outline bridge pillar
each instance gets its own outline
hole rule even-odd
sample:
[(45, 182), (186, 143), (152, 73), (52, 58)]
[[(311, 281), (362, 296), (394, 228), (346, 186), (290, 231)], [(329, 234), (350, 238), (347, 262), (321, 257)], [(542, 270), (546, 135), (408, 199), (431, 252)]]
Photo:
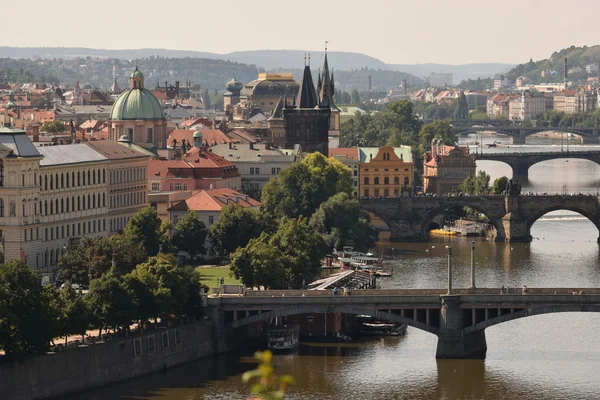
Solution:
[(206, 313), (209, 320), (211, 321), (213, 329), (213, 345), (215, 353), (221, 353), (227, 351), (226, 333), (225, 326), (225, 315), (221, 305), (221, 298), (217, 297), (218, 298), (207, 298), (207, 302)]
[(530, 163), (526, 160), (519, 160), (515, 162), (510, 164), (512, 168), (513, 174), (512, 180), (513, 179), (528, 180), (528, 171), (530, 167)]
[(456, 295), (449, 295), (445, 296), (441, 296), (442, 307), (440, 313), (440, 328), (438, 334), (438, 340), (436, 358), (463, 359), (485, 359), (487, 349), (487, 345), (484, 330), (476, 331), (467, 335), (463, 334), (462, 326), (463, 327), (461, 303), (460, 296)]
[(530, 233), (530, 225), (528, 219), (520, 212), (519, 205), (519, 196), (505, 196), (505, 207), (507, 214), (502, 219), (502, 225), (504, 229), (504, 239), (508, 242), (529, 242), (533, 239)]
[(513, 142), (513, 144), (526, 144), (526, 131), (523, 129), (519, 129), (519, 134), (517, 135), (512, 136)]

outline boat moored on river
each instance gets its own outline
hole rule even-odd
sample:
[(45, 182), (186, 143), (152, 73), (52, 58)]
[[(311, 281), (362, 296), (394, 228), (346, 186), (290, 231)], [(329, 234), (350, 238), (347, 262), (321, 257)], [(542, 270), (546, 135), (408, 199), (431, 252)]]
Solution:
[(295, 348), (299, 345), (300, 331), (299, 325), (295, 324), (291, 325), (287, 325), (273, 326), (267, 330), (267, 345), (270, 350), (290, 350)]

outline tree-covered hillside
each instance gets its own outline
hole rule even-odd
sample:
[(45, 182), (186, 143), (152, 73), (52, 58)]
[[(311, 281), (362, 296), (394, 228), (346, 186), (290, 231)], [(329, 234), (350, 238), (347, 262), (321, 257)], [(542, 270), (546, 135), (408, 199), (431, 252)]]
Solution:
[[(590, 47), (585, 46), (581, 47), (573, 46), (553, 53), (549, 59), (540, 60), (535, 62), (531, 59), (526, 63), (518, 65), (507, 73), (513, 82), (518, 76), (526, 76), (532, 83), (553, 82), (562, 82), (564, 79), (564, 62), (565, 56), (568, 60), (568, 70), (576, 69), (578, 71), (573, 71), (569, 73), (569, 80), (572, 81), (586, 80), (589, 76), (596, 76), (597, 73), (590, 74), (585, 69), (587, 65), (600, 63), (600, 45)], [(542, 77), (542, 71), (546, 71), (546, 76)]]

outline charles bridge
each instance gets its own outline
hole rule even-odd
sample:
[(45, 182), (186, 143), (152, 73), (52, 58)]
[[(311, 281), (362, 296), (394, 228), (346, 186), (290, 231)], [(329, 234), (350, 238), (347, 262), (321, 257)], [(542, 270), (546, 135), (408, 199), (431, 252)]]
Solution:
[(496, 229), (496, 241), (527, 242), (532, 240), (530, 232), (531, 226), (541, 217), (549, 212), (559, 210), (567, 210), (579, 213), (590, 220), (600, 230), (600, 197), (592, 195), (521, 195), (515, 196), (487, 195), (483, 196), (425, 196), (382, 198), (360, 198), (361, 207), (381, 218), (389, 226), (391, 233), (390, 241), (406, 242), (425, 241), (429, 240), (429, 229), (431, 221), (446, 209), (457, 206), (461, 207), (467, 206), (480, 212), (487, 216), (490, 222)]
[(545, 161), (556, 159), (585, 159), (600, 164), (600, 151), (596, 150), (579, 150), (575, 151), (547, 152), (497, 152), (475, 153), (476, 160), (482, 160), (497, 161), (505, 163), (512, 167), (513, 174), (513, 178), (527, 178), (529, 168), (533, 165)]
[(438, 337), (436, 358), (449, 358), (485, 359), (487, 349), (485, 328), (513, 320), (535, 315), (562, 312), (600, 312), (600, 289), (594, 288), (560, 289), (528, 288), (525, 295), (521, 289), (511, 288), (507, 291), (499, 288), (453, 289), (449, 286), (448, 292), (444, 289), (353, 290), (350, 295), (334, 295), (328, 290), (247, 291), (239, 295), (208, 296), (207, 301), (207, 312), (216, 330), (217, 348), (225, 348), (227, 339), (235, 337), (236, 328), (250, 327), (259, 322), (292, 315), (335, 313), (355, 315), (366, 314), (381, 320), (403, 324), (434, 334)]

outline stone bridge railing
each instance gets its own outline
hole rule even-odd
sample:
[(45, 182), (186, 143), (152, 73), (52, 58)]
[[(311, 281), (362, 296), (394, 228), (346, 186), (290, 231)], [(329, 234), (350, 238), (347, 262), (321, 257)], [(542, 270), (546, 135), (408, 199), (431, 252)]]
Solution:
[(485, 358), (486, 349), (485, 329), (491, 326), (527, 316), (561, 312), (600, 312), (600, 288), (528, 288), (525, 294), (522, 289), (482, 288), (478, 289), (455, 289), (452, 295), (447, 295), (445, 289), (409, 289), (352, 291), (350, 295), (335, 295), (330, 291), (248, 291), (243, 295), (210, 296), (207, 300), (208, 314), (215, 324), (215, 329), (224, 337), (232, 330), (259, 322), (301, 314), (340, 313), (357, 315), (367, 313), (379, 319), (408, 325), (438, 335), (438, 346), (436, 356), (440, 358)]

